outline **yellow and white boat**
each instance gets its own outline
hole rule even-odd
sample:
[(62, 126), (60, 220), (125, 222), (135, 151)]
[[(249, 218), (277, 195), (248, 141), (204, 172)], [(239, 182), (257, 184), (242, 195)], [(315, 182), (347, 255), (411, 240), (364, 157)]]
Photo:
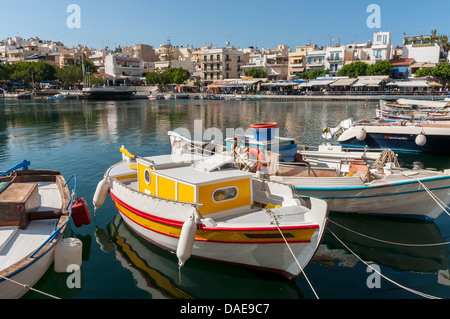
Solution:
[(313, 256), (322, 238), (328, 216), (328, 207), (325, 201), (311, 198), (311, 208), (307, 207), (295, 197), (291, 186), (259, 179), (250, 173), (234, 168), (233, 157), (217, 154), (206, 158), (190, 154), (144, 157), (134, 156), (122, 147), (123, 159), (109, 168), (98, 185), (94, 197), (95, 210), (102, 205), (108, 192), (126, 223), (145, 239), (169, 251), (176, 252), (180, 268), (191, 256), (195, 257), (280, 273), (290, 279), (297, 277), (305, 268)]

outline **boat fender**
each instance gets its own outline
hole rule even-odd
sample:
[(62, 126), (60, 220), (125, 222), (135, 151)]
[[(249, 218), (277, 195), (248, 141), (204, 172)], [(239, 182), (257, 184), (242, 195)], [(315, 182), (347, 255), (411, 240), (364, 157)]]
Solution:
[(65, 238), (60, 240), (56, 246), (55, 250), (54, 269), (56, 273), (70, 273), (76, 271), (80, 269), (82, 264), (82, 241), (77, 238)]
[(424, 134), (420, 134), (416, 136), (415, 143), (419, 146), (424, 146), (426, 144), (427, 140), (425, 135)]
[(360, 141), (362, 141), (366, 139), (366, 131), (363, 129), (362, 129), (356, 134), (356, 138)]
[(109, 189), (109, 184), (107, 179), (103, 178), (98, 184), (96, 190), (94, 194), (93, 200), (94, 210), (96, 211), (99, 207), (103, 205), (105, 199)]
[(91, 222), (91, 217), (87, 203), (85, 199), (83, 198), (76, 198), (72, 205), (72, 218), (76, 227), (80, 227), (83, 225), (89, 225)]
[(265, 160), (263, 153), (260, 148), (255, 147), (251, 147), (244, 153), (247, 153), (255, 155), (257, 159), (257, 165), (255, 171), (257, 171), (262, 167)]
[(189, 219), (185, 221), (182, 227), (180, 236), (179, 241), (177, 247), (176, 254), (178, 258), (180, 269), (184, 265), (186, 261), (190, 258), (194, 244), (197, 227), (197, 225), (194, 219), (194, 214)]

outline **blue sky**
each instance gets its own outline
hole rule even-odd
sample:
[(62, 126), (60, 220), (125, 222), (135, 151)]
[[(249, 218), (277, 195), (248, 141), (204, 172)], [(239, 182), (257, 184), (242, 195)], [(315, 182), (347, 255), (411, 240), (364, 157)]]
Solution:
[[(107, 1), (89, 0), (32, 0), (12, 1), (0, 0), (0, 39), (15, 36), (26, 38), (37, 36), (42, 39), (60, 41), (69, 46), (81, 44), (96, 48), (107, 46), (111, 48), (138, 43), (150, 44), (156, 47), (170, 39), (173, 45), (183, 46), (187, 44), (199, 47), (211, 43), (215, 46), (225, 46), (226, 41), (241, 47), (256, 46), (260, 48), (273, 48), (280, 44), (286, 44), (292, 47), (309, 43), (321, 45), (339, 41), (344, 44), (353, 43), (361, 43), (371, 40), (374, 31), (387, 30), (392, 33), (394, 45), (401, 45), (404, 31), (407, 35), (430, 34), (431, 29), (437, 29), (439, 34), (450, 34), (450, 24), (447, 17), (450, 7), (449, 0), (421, 1), (417, 0), (403, 1), (377, 1), (323, 0), (319, 1), (287, 0), (221, 0), (171, 0), (167, 1), (143, 0), (113, 0)], [(65, 11), (71, 3), (79, 5), (81, 9), (81, 29), (71, 29), (66, 26), (66, 21), (70, 14)], [(365, 11), (370, 4), (378, 4), (381, 9), (381, 29), (369, 29), (366, 22), (370, 14)]]

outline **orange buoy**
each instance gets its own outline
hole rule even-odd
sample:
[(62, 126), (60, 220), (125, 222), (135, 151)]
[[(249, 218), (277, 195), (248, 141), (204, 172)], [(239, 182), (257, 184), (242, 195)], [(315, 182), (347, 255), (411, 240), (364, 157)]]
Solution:
[(75, 199), (72, 205), (72, 217), (76, 227), (80, 227), (83, 225), (89, 225), (91, 221), (91, 218), (88, 206), (84, 198), (79, 198)]

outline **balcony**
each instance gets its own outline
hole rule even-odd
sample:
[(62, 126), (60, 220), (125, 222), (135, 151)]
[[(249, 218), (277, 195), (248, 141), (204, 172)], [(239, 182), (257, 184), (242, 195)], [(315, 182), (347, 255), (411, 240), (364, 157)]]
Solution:
[(326, 60), (331, 63), (339, 63), (343, 62), (343, 58), (335, 58), (327, 57)]

